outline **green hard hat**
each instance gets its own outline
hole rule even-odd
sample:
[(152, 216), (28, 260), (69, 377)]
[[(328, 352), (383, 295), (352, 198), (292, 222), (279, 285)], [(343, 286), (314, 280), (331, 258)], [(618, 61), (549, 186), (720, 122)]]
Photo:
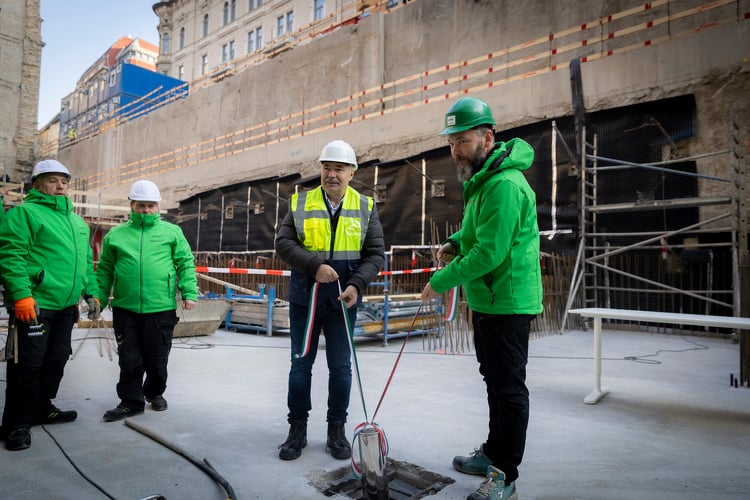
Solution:
[(479, 99), (472, 97), (462, 97), (455, 102), (445, 114), (445, 128), (439, 135), (447, 135), (464, 131), (482, 125), (494, 126), (496, 122), (493, 117), (490, 107), (487, 103)]

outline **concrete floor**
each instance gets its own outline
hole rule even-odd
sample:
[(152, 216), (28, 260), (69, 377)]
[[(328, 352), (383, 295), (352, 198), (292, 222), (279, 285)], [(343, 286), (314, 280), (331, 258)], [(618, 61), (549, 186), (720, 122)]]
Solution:
[[(750, 490), (750, 388), (729, 388), (730, 373), (738, 373), (738, 345), (723, 339), (606, 330), (603, 336), (603, 382), (613, 391), (595, 405), (584, 405), (583, 398), (593, 388), (592, 332), (578, 331), (531, 341), (528, 380), (531, 396), (531, 416), (526, 453), (517, 487), (522, 499), (748, 499)], [(200, 460), (207, 459), (230, 484), (238, 499), (324, 499), (309, 480), (349, 464), (325, 454), (326, 368), (320, 351), (313, 379), (313, 410), (308, 432), (308, 446), (297, 461), (279, 461), (277, 446), (286, 439), (286, 382), (289, 354), (288, 335), (266, 336), (220, 330), (213, 336), (176, 339), (170, 361), (169, 410), (159, 413), (148, 410), (133, 421)], [(68, 365), (56, 405), (79, 410), (77, 422), (34, 428), (31, 448), (17, 453), (0, 448), (0, 499), (141, 499), (156, 493), (170, 499), (224, 499), (227, 495), (219, 485), (184, 458), (124, 424), (102, 422), (102, 414), (116, 404), (117, 361), (110, 361), (104, 348), (100, 357), (98, 340), (90, 337)], [(420, 336), (410, 339), (376, 419), (388, 436), (391, 457), (456, 480), (430, 499), (463, 499), (478, 487), (482, 478), (459, 474), (450, 467), (453, 455), (470, 453), (485, 437), (487, 422), (485, 392), (473, 353), (448, 355), (425, 351)], [(358, 339), (356, 343), (368, 414), (372, 415), (402, 343), (394, 340), (385, 348), (379, 340)], [(347, 434), (365, 418), (356, 384), (352, 396)], [(75, 330), (74, 350), (86, 331)], [(87, 482), (75, 469), (72, 463), (102, 490)]]

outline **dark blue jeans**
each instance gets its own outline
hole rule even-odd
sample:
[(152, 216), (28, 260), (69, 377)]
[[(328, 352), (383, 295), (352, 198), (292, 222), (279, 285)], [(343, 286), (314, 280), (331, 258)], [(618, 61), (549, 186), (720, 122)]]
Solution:
[(160, 312), (140, 314), (121, 308), (114, 307), (113, 312), (113, 325), (118, 347), (118, 360), (120, 371), (117, 392), (123, 406), (138, 411), (143, 410), (145, 403), (144, 398), (149, 399), (163, 394), (166, 388), (168, 372), (167, 368), (174, 328), (178, 320), (174, 309)]
[(479, 370), (486, 384), (489, 409), (489, 432), (487, 440), (483, 445), (483, 453), (492, 461), (493, 465), (504, 472), (507, 484), (518, 478), (518, 469), (524, 454), (529, 414), (529, 393), (525, 383), (530, 324), (535, 315), (493, 315), (474, 312), (472, 317), (476, 355), (479, 362)]
[[(295, 356), (301, 352), (304, 339), (308, 307), (291, 303), (290, 309), (291, 365), (288, 384), (288, 421), (307, 421), (312, 406), (311, 399), (311, 389), (312, 369), (316, 356), (321, 329), (325, 337), (325, 350), (329, 374), (328, 379), (328, 399), (327, 422), (347, 422), (352, 378), (349, 339), (340, 304), (327, 303), (318, 308), (314, 320), (309, 353), (300, 359)], [(349, 322), (353, 326), (356, 319), (356, 306), (348, 310)]]
[(17, 320), (16, 325), (18, 336), (18, 363), (13, 360), (7, 360), (6, 401), (2, 420), (4, 428), (11, 429), (15, 427), (30, 426), (44, 416), (51, 406), (51, 400), (56, 397), (66, 364), (72, 352), (71, 345), (71, 331), (78, 318), (77, 305), (60, 310), (41, 309), (37, 318), (39, 325), (31, 326), (27, 323)]

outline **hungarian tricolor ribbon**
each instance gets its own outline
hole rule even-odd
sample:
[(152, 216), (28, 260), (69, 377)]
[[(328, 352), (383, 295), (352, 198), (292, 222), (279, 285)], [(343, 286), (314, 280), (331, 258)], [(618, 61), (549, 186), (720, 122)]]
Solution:
[(446, 305), (445, 321), (449, 322), (454, 320), (456, 316), (458, 305), (458, 287), (453, 287), (449, 293), (449, 297), (448, 301)]
[(308, 308), (308, 315), (305, 328), (305, 332), (302, 345), (299, 353), (295, 355), (295, 358), (301, 358), (305, 356), (310, 352), (312, 333), (313, 328), (318, 295), (319, 282), (316, 281), (311, 289)]

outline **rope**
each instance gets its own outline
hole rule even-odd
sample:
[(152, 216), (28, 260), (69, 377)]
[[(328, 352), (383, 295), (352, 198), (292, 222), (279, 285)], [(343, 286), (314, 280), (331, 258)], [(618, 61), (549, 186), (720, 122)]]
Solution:
[[(340, 299), (342, 314), (347, 332), (347, 336), (354, 366), (354, 372), (365, 417), (365, 421), (356, 426), (351, 446), (352, 451), (351, 464), (353, 473), (357, 479), (361, 479), (361, 467), (356, 463), (354, 450), (359, 436), (364, 429), (373, 428), (378, 434), (381, 459), (385, 462), (389, 449), (386, 435), (382, 428), (374, 421), (376, 416), (388, 390), (409, 338), (414, 329), (416, 321), (422, 309), (423, 303), (420, 304), (413, 318), (379, 401), (372, 419), (369, 419), (363, 390), (358, 360), (354, 342), (354, 332), (349, 317), (345, 301)], [(309, 353), (319, 285), (316, 281), (311, 291), (304, 339), (301, 352), (295, 356), (300, 359)], [(337, 280), (339, 296), (343, 294), (340, 280)], [(453, 293), (457, 297), (457, 290), (453, 289)], [(455, 305), (451, 308), (456, 310)]]
[[(422, 308), (422, 303), (420, 303), (409, 328), (391, 372), (374, 413), (372, 419), (368, 419), (360, 378), (359, 369), (356, 359), (356, 352), (353, 342), (351, 342), (351, 347), (355, 362), (355, 371), (359, 386), (366, 421), (355, 427), (351, 448), (352, 450), (351, 467), (354, 475), (357, 479), (361, 479), (362, 475), (361, 467), (356, 463), (354, 450), (360, 433), (365, 429), (369, 427), (375, 429), (378, 435), (380, 455), (383, 463), (385, 464), (389, 450), (387, 438), (382, 428), (375, 422), (375, 418), (384, 399), (394, 375), (406, 345)], [(347, 316), (345, 313), (348, 328), (350, 332), (349, 338), (353, 340), (353, 333), (349, 325)], [(346, 307), (342, 300), (342, 307)]]
[(413, 331), (415, 323), (422, 309), (423, 303), (420, 304), (412, 320), (411, 324), (402, 344), (398, 355), (383, 391), (373, 416), (372, 421), (374, 422), (376, 416), (390, 385), (406, 345), (410, 336)]
[[(346, 303), (341, 299), (341, 304), (342, 312), (347, 331), (347, 337), (354, 362), (354, 371), (358, 386), (366, 422), (368, 420), (365, 399), (362, 386), (358, 360), (353, 340), (354, 334), (347, 310)], [(342, 294), (341, 283), (337, 280), (339, 295), (340, 297)]]

